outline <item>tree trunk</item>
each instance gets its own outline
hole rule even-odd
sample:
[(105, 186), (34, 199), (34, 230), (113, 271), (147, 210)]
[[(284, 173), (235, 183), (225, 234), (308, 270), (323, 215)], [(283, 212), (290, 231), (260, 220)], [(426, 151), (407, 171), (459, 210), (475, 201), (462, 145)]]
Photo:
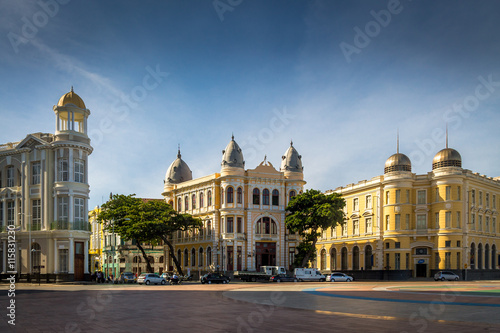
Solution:
[(177, 270), (179, 274), (179, 275), (183, 276), (184, 275), (180, 264), (178, 261), (177, 257), (175, 256), (174, 249), (173, 245), (171, 243), (167, 238), (167, 237), (162, 236), (162, 239), (169, 248), (169, 252), (171, 257), (172, 257)]
[(142, 253), (143, 256), (146, 262), (147, 268), (146, 266), (147, 273), (154, 273), (153, 269), (150, 264), (148, 257), (143, 248), (140, 244), (140, 242), (136, 241), (136, 245)]
[(312, 254), (314, 253), (315, 249), (315, 245), (317, 241), (317, 239), (316, 237), (313, 241), (311, 249), (309, 251), (304, 258), (302, 262), (302, 266), (300, 267), (309, 267), (307, 266), (306, 266)]

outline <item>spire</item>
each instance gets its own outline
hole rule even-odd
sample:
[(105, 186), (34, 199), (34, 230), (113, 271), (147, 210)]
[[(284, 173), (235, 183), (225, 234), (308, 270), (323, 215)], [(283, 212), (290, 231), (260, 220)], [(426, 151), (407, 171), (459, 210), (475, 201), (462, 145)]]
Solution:
[(71, 86), (71, 90), (72, 94), (74, 91), (73, 90), (73, 86)]
[(178, 146), (178, 152), (177, 157), (180, 158), (181, 158), (180, 145), (179, 143)]
[(232, 139), (234, 142), (234, 133), (232, 133)]

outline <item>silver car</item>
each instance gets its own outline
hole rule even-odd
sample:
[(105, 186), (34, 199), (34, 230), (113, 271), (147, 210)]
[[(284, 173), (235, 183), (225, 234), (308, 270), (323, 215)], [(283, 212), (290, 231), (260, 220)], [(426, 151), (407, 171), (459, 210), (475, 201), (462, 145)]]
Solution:
[(351, 282), (355, 279), (351, 276), (347, 275), (343, 273), (338, 272), (334, 272), (326, 276), (326, 281), (329, 282)]
[(161, 278), (158, 274), (152, 273), (143, 273), (138, 277), (137, 282), (138, 283), (142, 285), (143, 283), (147, 285), (152, 284), (158, 284), (165, 285), (166, 283), (166, 279), (162, 277)]
[(452, 272), (448, 271), (440, 271), (434, 275), (434, 280), (437, 281), (439, 280), (444, 281), (446, 280), (451, 281), (457, 281), (460, 279), (458, 275)]

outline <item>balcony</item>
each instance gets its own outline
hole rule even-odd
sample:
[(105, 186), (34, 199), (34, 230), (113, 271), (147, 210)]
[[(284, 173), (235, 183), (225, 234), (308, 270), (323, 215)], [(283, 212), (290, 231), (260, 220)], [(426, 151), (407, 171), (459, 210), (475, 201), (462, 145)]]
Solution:
[(50, 229), (53, 230), (72, 230), (89, 231), (91, 230), (91, 226), (88, 222), (82, 221), (77, 222), (61, 221), (55, 221), (51, 223), (51, 225)]

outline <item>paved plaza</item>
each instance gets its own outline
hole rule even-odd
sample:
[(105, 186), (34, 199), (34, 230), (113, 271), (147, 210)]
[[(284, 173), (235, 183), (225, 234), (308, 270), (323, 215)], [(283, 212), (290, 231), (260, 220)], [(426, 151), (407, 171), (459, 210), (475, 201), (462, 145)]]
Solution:
[(0, 323), (0, 332), (245, 332), (334, 332), (338, 331), (355, 332), (500, 332), (500, 282), (424, 282), (363, 282), (341, 283), (231, 283), (227, 285), (202, 285), (194, 282), (178, 286), (105, 285), (41, 285), (17, 284), (15, 293), (16, 315), (15, 328), (7, 323), (7, 308), (10, 298), (6, 297), (8, 285), (0, 285), (3, 295), (0, 299), (4, 319)]

